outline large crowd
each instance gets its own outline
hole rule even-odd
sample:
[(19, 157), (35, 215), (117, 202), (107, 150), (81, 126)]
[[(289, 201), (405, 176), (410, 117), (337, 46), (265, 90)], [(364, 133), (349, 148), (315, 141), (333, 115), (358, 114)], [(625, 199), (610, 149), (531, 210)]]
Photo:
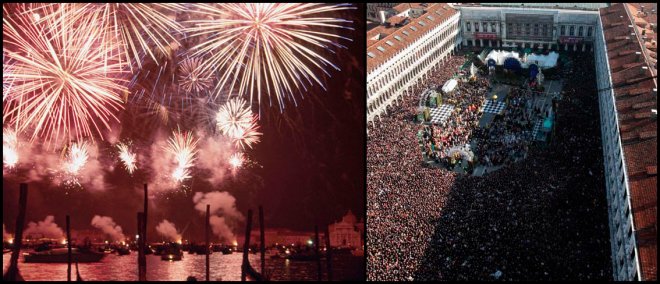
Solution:
[[(597, 100), (592, 56), (587, 54), (572, 55), (574, 62), (571, 76), (564, 76), (564, 89), (557, 108), (556, 128), (550, 144), (544, 147), (517, 144), (513, 138), (509, 147), (529, 147), (528, 158), (482, 177), (460, 175), (450, 171), (422, 167), (416, 134), (420, 126), (412, 122), (419, 102), (415, 96), (405, 97), (402, 103), (389, 109), (388, 114), (369, 127), (367, 142), (367, 276), (369, 280), (598, 280), (611, 280), (610, 248), (605, 195)], [(485, 139), (490, 137), (490, 131), (503, 131), (518, 135), (517, 128), (526, 128), (528, 121), (536, 113), (511, 114), (513, 121), (495, 121), (492, 130), (477, 135)], [(460, 54), (451, 58), (432, 77), (439, 84), (449, 79), (465, 60)], [(526, 92), (513, 93), (511, 103), (524, 104)], [(479, 149), (493, 160), (498, 154), (487, 149)], [(419, 94), (430, 85), (425, 83), (412, 93)], [(443, 131), (434, 130), (433, 135), (442, 137)], [(464, 104), (457, 109), (466, 109)]]

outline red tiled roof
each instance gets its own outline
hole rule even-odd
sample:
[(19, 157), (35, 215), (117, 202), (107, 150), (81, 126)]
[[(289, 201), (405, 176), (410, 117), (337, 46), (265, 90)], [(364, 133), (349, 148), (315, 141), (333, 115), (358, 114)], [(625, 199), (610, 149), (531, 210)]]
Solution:
[[(391, 28), (387, 31), (394, 29), (394, 31), (378, 41), (368, 41), (367, 46), (367, 53), (375, 57), (367, 56), (367, 70), (370, 72), (393, 57), (397, 53), (416, 41), (427, 32), (440, 25), (443, 21), (457, 13), (457, 11), (445, 3), (438, 3), (436, 4), (430, 4), (426, 9), (426, 13), (417, 18), (413, 19), (405, 26), (398, 28)], [(376, 28), (369, 31), (367, 35), (368, 39), (372, 37), (376, 34)], [(395, 8), (402, 5), (410, 5), (408, 3), (395, 6)], [(419, 24), (420, 21), (424, 21), (424, 25)], [(380, 47), (384, 50), (382, 51), (377, 47)], [(387, 44), (388, 40), (392, 45)], [(432, 20), (426, 16), (431, 16)], [(415, 26), (415, 30), (410, 28)]]
[(610, 65), (617, 109), (625, 162), (629, 180), (630, 195), (633, 212), (633, 220), (636, 232), (636, 237), (643, 280), (657, 280), (657, 216), (657, 125), (656, 120), (651, 118), (651, 109), (657, 108), (657, 99), (653, 89), (657, 87), (657, 79), (649, 80), (653, 75), (650, 69), (650, 63), (646, 61), (642, 44), (644, 40), (638, 39), (634, 29), (641, 33), (640, 27), (634, 23), (640, 21), (629, 18), (625, 5), (619, 3), (600, 10)]

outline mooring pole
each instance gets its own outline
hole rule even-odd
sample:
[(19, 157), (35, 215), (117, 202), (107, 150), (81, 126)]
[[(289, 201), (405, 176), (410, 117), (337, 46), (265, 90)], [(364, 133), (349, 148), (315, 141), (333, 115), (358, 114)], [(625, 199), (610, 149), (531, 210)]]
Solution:
[(251, 208), (248, 212), (246, 229), (244, 246), (243, 251), (243, 262), (241, 272), (241, 281), (246, 281), (246, 276), (249, 263), (248, 256), (249, 252), (250, 238), (252, 223), (252, 212)]
[(66, 221), (67, 241), (67, 250), (68, 248), (67, 257), (67, 281), (71, 282), (71, 273), (72, 253), (71, 243), (70, 226), (70, 216), (66, 214)]
[(142, 212), (137, 212), (138, 232), (138, 277), (139, 281), (146, 281), (146, 266), (145, 268), (146, 263), (145, 250), (146, 249), (143, 232), (143, 227), (144, 217)]
[(22, 245), (22, 239), (27, 203), (27, 183), (20, 183), (19, 202), (19, 212), (16, 220), (16, 224), (14, 236), (14, 244), (10, 260), (10, 264), (6, 273), (3, 277), (3, 280), (8, 281), (21, 281), (23, 280), (19, 273), (17, 265), (20, 253), (20, 249)]
[(325, 230), (326, 250), (326, 257), (327, 269), (328, 281), (332, 281), (332, 255), (331, 251), (332, 251), (330, 243), (330, 237), (328, 228), (327, 225)]
[(318, 281), (322, 281), (322, 269), (320, 256), (319, 251), (319, 247), (320, 245), (319, 240), (319, 236), (318, 225), (315, 225), (315, 253), (317, 261), (317, 267)]
[(210, 281), (210, 258), (209, 260), (210, 250), (209, 236), (210, 226), (210, 204), (207, 204), (206, 209), (206, 235), (205, 233), (206, 239), (206, 281)]
[(260, 204), (259, 208), (259, 212), (260, 234), (260, 248), (261, 268), (261, 274), (265, 276), (265, 230), (264, 219), (263, 208)]

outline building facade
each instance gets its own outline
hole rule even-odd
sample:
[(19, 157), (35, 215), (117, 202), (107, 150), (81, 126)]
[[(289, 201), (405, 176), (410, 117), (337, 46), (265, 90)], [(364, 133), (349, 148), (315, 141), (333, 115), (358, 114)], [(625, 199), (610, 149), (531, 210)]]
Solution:
[(388, 34), (376, 35), (375, 40), (368, 41), (367, 56), (367, 122), (371, 122), (387, 111), (387, 107), (392, 105), (400, 100), (403, 94), (407, 94), (413, 86), (421, 82), (430, 71), (440, 67), (440, 63), (448, 57), (460, 44), (459, 23), (460, 13), (448, 4), (441, 3), (429, 5), (421, 16), (409, 20), (407, 24), (396, 29)]
[(463, 35), (462, 46), (493, 47), (516, 47), (540, 49), (591, 51), (598, 19), (598, 10), (580, 10), (558, 9), (493, 7), (479, 6), (457, 6), (461, 13), (461, 27)]
[(358, 222), (356, 216), (349, 210), (347, 214), (343, 217), (341, 221), (332, 224), (328, 226), (328, 230), (330, 238), (330, 245), (333, 247), (340, 247), (359, 248), (364, 246), (364, 223), (362, 220)]
[(657, 209), (657, 123), (652, 113), (657, 106), (657, 79), (649, 80), (654, 75), (647, 61), (634, 24), (626, 8), (626, 4), (616, 4), (600, 11), (596, 31), (594, 50), (597, 80), (604, 161), (609, 220), (609, 229), (614, 280), (657, 280), (657, 251), (656, 215)]

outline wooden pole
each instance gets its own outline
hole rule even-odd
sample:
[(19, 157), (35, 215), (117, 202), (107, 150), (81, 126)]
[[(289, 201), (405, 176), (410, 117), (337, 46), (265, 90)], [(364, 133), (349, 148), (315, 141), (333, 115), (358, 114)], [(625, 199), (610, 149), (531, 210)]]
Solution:
[(210, 253), (209, 241), (210, 221), (210, 204), (207, 204), (206, 209), (206, 235), (205, 233), (206, 239), (206, 281), (210, 281), (210, 261), (209, 257)]
[(319, 244), (320, 246), (319, 240), (319, 236), (318, 225), (315, 225), (315, 253), (317, 261), (317, 267), (318, 281), (322, 281), (322, 269), (319, 251)]
[(241, 272), (241, 281), (246, 281), (246, 277), (247, 271), (249, 264), (248, 258), (249, 250), (250, 237), (252, 224), (252, 209), (248, 210), (247, 222), (243, 252), (243, 262)]
[(27, 203), (27, 183), (20, 183), (19, 204), (19, 212), (16, 220), (16, 224), (14, 238), (14, 245), (11, 256), (10, 260), (10, 264), (6, 273), (3, 277), (3, 280), (8, 281), (21, 281), (24, 279), (20, 276), (17, 264), (20, 253), (20, 249), (22, 245), (22, 239)]
[(67, 257), (67, 281), (71, 282), (71, 273), (72, 253), (71, 243), (70, 228), (70, 216), (66, 214), (66, 221), (67, 241), (67, 250), (68, 248)]
[(326, 248), (326, 259), (327, 269), (328, 281), (332, 281), (332, 251), (330, 243), (330, 239), (328, 227), (326, 226), (325, 232)]
[(260, 204), (259, 208), (259, 212), (260, 234), (260, 248), (261, 268), (261, 274), (265, 276), (265, 228), (264, 221), (263, 208)]
[[(142, 234), (140, 238), (141, 238), (143, 246), (143, 249), (146, 249), (148, 244), (147, 237), (147, 231), (148, 209), (148, 190), (146, 182), (144, 185), (144, 203), (142, 229)], [(141, 264), (142, 266), (143, 280), (140, 281), (146, 281), (146, 257), (143, 252), (143, 260)]]
[(145, 248), (146, 250), (144, 239), (143, 232), (143, 227), (144, 217), (142, 212), (137, 212), (138, 232), (138, 238), (139, 236), (138, 243), (138, 277), (139, 281), (146, 281), (146, 274), (145, 263), (146, 265)]

